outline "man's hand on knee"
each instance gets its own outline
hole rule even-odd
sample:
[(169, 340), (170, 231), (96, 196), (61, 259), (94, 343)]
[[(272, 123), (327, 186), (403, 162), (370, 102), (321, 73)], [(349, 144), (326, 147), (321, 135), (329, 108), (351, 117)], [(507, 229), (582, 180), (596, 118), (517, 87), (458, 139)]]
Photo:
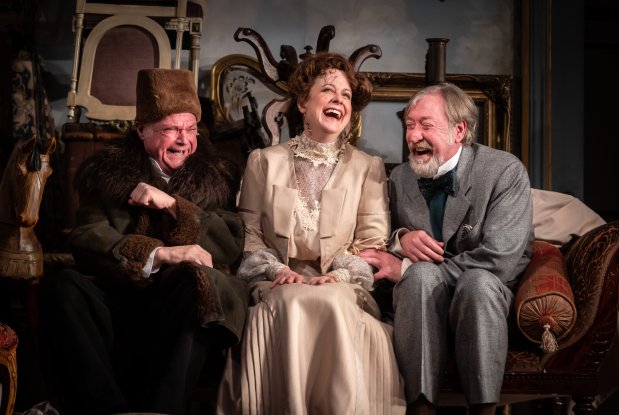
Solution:
[(423, 230), (408, 231), (399, 238), (404, 255), (414, 263), (423, 261), (430, 262), (443, 262), (444, 246), (444, 242), (438, 242)]

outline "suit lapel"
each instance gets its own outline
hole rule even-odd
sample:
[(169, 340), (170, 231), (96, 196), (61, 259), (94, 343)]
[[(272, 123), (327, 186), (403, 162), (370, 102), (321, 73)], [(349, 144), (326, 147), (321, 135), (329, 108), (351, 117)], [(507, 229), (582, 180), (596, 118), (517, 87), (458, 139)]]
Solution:
[(418, 178), (408, 164), (404, 169), (403, 179), (404, 194), (406, 198), (404, 202), (404, 210), (407, 217), (415, 229), (424, 230), (431, 235), (432, 233), (432, 229), (430, 221), (429, 211), (427, 203), (420, 191), (417, 182)]
[(449, 241), (458, 230), (462, 223), (469, 209), (471, 204), (468, 198), (468, 193), (471, 187), (470, 178), (470, 171), (472, 167), (473, 153), (471, 146), (464, 146), (457, 167), (457, 185), (455, 197), (448, 197), (447, 200), (443, 224), (443, 241)]

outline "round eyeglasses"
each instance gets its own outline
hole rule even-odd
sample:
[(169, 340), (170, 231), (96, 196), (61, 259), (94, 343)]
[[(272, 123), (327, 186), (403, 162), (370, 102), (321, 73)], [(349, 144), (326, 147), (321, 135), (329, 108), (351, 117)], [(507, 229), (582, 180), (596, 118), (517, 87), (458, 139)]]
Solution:
[(157, 130), (154, 130), (154, 132), (162, 134), (169, 138), (175, 139), (179, 137), (181, 131), (184, 131), (187, 135), (192, 136), (197, 136), (199, 135), (197, 127), (193, 126), (188, 128), (168, 127)]

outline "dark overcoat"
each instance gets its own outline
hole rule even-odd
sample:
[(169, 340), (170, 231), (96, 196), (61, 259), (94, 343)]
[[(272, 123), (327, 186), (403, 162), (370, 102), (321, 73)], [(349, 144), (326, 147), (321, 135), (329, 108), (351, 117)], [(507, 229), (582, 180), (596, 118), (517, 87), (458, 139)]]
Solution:
[[(219, 326), (223, 345), (230, 345), (239, 341), (248, 305), (247, 286), (229, 273), (237, 264), (243, 249), (244, 235), (243, 222), (233, 210), (241, 176), (235, 165), (212, 154), (205, 142), (198, 142), (198, 149), (167, 182), (156, 172), (137, 134), (133, 131), (122, 144), (106, 148), (85, 161), (78, 170), (75, 181), (80, 201), (75, 227), (69, 238), (77, 267), (83, 273), (96, 276), (101, 284), (128, 289), (139, 289), (153, 283), (162, 274), (196, 278), (199, 295), (197, 314), (203, 327)], [(144, 279), (142, 272), (150, 253), (157, 247), (187, 245), (198, 244), (212, 255), (213, 268), (185, 262), (178, 265), (162, 267), (160, 272)], [(173, 196), (177, 200), (176, 220), (164, 211), (128, 205), (129, 195), (139, 182), (147, 183)]]

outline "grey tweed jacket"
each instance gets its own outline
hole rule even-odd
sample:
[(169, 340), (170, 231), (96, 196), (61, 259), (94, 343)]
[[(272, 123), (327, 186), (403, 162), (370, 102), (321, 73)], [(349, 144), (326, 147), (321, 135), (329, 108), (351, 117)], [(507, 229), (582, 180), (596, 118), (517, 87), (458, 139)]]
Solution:
[[(523, 164), (512, 154), (475, 143), (463, 148), (457, 167), (456, 195), (447, 197), (442, 235), (446, 245), (445, 261), (440, 265), (442, 271), (455, 279), (466, 269), (481, 268), (493, 273), (506, 285), (513, 287), (529, 261), (533, 237), (532, 218), (532, 206), (528, 174)], [(423, 230), (432, 235), (428, 206), (417, 185), (417, 177), (408, 164), (404, 163), (394, 169), (391, 175), (389, 194), (393, 230), (403, 227), (413, 230)]]

